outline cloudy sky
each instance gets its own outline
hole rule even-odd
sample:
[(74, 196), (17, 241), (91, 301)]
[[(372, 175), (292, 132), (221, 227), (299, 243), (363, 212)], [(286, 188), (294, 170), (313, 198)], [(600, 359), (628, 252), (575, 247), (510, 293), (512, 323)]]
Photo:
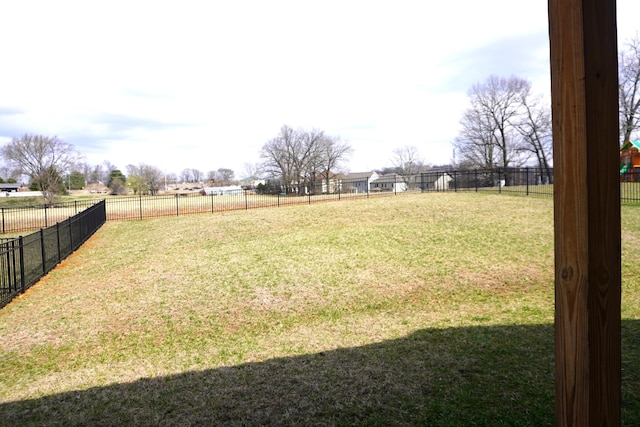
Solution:
[[(354, 149), (347, 168), (354, 172), (389, 166), (393, 149), (408, 145), (417, 146), (428, 164), (446, 164), (452, 159), (451, 143), (459, 131), (459, 120), (468, 103), (466, 93), (472, 84), (484, 81), (491, 74), (502, 76), (516, 75), (532, 81), (534, 92), (549, 93), (549, 54), (547, 0), (462, 0), (445, 2), (332, 0), (134, 1), (35, 1), (4, 1), (0, 7), (0, 145), (25, 133), (53, 134), (74, 145), (90, 164), (100, 164), (106, 160), (124, 170), (128, 164), (149, 164), (174, 173), (193, 167), (204, 172), (224, 167), (233, 169), (241, 178), (245, 163), (258, 163), (261, 146), (276, 135), (282, 125), (322, 130), (349, 143)], [(619, 45), (640, 31), (640, 0), (618, 0)]]

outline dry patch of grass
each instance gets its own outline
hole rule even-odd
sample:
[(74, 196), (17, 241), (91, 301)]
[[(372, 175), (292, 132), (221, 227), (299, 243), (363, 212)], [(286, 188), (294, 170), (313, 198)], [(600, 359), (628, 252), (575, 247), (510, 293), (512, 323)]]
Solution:
[[(549, 423), (552, 416), (553, 225), (551, 200), (480, 194), (428, 194), (122, 223), (107, 223), (86, 245), (28, 293), (0, 311), (0, 403), (0, 412), (17, 421), (55, 416), (57, 404), (66, 410), (63, 418), (72, 424), (172, 424), (336, 424), (401, 422), (453, 425), (456, 417), (477, 413), (477, 423), (536, 425)], [(626, 241), (625, 256), (637, 262), (639, 225), (624, 223), (632, 237)], [(625, 312), (631, 318), (639, 313), (636, 305)], [(485, 397), (471, 395), (484, 387), (488, 391)]]

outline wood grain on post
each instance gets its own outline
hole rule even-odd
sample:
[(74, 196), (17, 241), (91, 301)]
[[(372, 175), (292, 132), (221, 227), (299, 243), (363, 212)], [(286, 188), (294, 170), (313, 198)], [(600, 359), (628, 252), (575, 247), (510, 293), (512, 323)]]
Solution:
[(621, 282), (620, 203), (618, 128), (618, 99), (616, 9), (616, 0), (549, 0), (554, 160), (555, 285), (556, 424), (560, 426), (600, 426), (620, 424), (620, 318)]

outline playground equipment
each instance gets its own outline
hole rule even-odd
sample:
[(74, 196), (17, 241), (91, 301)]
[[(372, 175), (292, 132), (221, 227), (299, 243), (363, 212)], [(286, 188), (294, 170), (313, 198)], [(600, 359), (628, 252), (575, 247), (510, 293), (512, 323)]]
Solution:
[(640, 140), (633, 141), (627, 141), (622, 147), (620, 151), (620, 180), (624, 182), (640, 182)]

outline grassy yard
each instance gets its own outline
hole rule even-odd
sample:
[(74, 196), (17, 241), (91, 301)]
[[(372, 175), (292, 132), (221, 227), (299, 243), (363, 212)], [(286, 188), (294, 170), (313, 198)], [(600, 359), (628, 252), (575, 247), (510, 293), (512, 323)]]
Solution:
[[(552, 199), (479, 194), (435, 193), (149, 220), (107, 223), (77, 252), (24, 295), (0, 311), (0, 425), (335, 425), (532, 426), (553, 425), (554, 408), (553, 357), (553, 220)], [(640, 423), (640, 206), (623, 206), (623, 423), (631, 427)]]

